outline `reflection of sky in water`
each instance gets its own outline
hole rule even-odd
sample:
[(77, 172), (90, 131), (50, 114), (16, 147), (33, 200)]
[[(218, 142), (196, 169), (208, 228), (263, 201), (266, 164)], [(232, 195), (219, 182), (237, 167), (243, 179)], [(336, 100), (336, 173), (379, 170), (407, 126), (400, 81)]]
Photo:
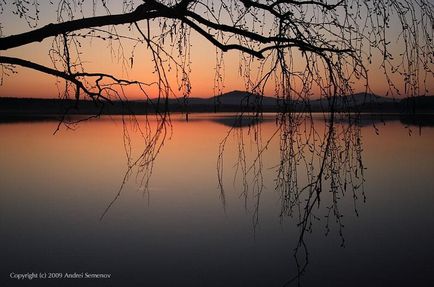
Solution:
[[(2, 137), (0, 144), (0, 225), (2, 264), (1, 282), (7, 279), (10, 272), (91, 272), (113, 273), (113, 283), (129, 280), (131, 286), (279, 286), (296, 271), (292, 255), (297, 239), (296, 219), (287, 218), (281, 224), (279, 218), (280, 209), (279, 196), (274, 190), (274, 167), (278, 161), (278, 143), (274, 141), (264, 155), (264, 174), (265, 188), (261, 196), (259, 225), (254, 233), (252, 226), (252, 203), (245, 210), (239, 183), (232, 184), (236, 149), (232, 136), (225, 152), (225, 181), (227, 204), (224, 212), (219, 196), (216, 165), (219, 143), (227, 131), (228, 127), (217, 121), (209, 121), (203, 114), (189, 122), (173, 121), (173, 132), (155, 163), (149, 196), (138, 191), (135, 176), (131, 178), (118, 200), (101, 223), (99, 217), (115, 194), (126, 168), (126, 160), (123, 148), (121, 122), (99, 120), (81, 124), (76, 131), (64, 131), (54, 136), (55, 123), (25, 123), (0, 125)], [(313, 286), (323, 283), (327, 286), (381, 286), (395, 284), (406, 286), (431, 282), (434, 265), (434, 208), (434, 181), (432, 177), (434, 169), (434, 128), (424, 128), (422, 137), (415, 134), (409, 138), (408, 131), (398, 122), (388, 122), (377, 137), (372, 126), (362, 127), (367, 203), (358, 202), (360, 217), (355, 217), (351, 193), (341, 201), (346, 247), (341, 248), (334, 224), (330, 234), (325, 238), (324, 221), (316, 223), (313, 233), (306, 236), (310, 254), (310, 263), (302, 283)], [(262, 124), (263, 140), (273, 132), (274, 121), (267, 121)], [(246, 152), (255, 151), (247, 137)], [(134, 136), (133, 144), (140, 148), (140, 139)]]

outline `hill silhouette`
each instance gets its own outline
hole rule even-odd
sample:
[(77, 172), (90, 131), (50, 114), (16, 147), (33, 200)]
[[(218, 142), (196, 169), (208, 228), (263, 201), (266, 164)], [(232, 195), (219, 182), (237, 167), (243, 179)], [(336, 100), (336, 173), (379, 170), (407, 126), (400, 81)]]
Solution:
[[(184, 99), (169, 99), (167, 104), (174, 106), (178, 105), (201, 106), (241, 106), (239, 107), (246, 106), (257, 104), (261, 104), (267, 106), (275, 106), (277, 102), (277, 99), (273, 97), (263, 96), (243, 91), (235, 90), (230, 92), (219, 95), (206, 98), (190, 97), (184, 101)], [(146, 101), (149, 102), (155, 103), (159, 102), (157, 98)]]
[[(2, 121), (28, 117), (35, 117), (48, 118), (65, 114), (78, 115), (94, 115), (105, 114), (109, 115), (126, 114), (133, 114), (137, 115), (168, 111), (173, 112), (276, 112), (281, 111), (306, 112), (330, 112), (332, 101), (325, 99), (313, 100), (307, 103), (298, 100), (286, 101), (276, 98), (258, 95), (242, 91), (232, 91), (221, 95), (207, 98), (170, 99), (166, 100), (160, 99), (155, 99), (143, 101), (128, 101), (98, 102), (86, 100), (56, 99), (5, 98), (0, 98), (0, 117)], [(371, 94), (360, 93), (345, 97), (336, 97), (333, 110), (341, 111), (375, 113), (428, 114), (434, 114), (434, 96), (427, 96), (407, 98), (400, 101)]]

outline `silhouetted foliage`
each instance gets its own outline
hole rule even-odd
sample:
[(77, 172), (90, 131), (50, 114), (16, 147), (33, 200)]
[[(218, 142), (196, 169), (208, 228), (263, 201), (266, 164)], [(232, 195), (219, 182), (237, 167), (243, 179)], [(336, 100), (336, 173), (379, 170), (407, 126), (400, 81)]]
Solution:
[[(40, 5), (38, 1), (15, 1), (8, 3), (0, 1), (2, 15), (11, 13), (28, 23), (30, 31), (12, 35), (2, 35), (0, 41), (2, 80), (21, 66), (52, 75), (67, 82), (60, 97), (74, 99), (89, 98), (95, 101), (108, 102), (128, 99), (123, 87), (136, 85), (146, 100), (157, 98), (157, 106), (167, 106), (170, 98), (175, 97), (187, 105), (194, 83), (190, 82), (192, 33), (197, 34), (215, 46), (216, 67), (213, 86), (215, 96), (224, 92), (224, 54), (229, 51), (239, 52), (239, 76), (247, 91), (254, 95), (264, 95), (264, 91), (271, 88), (280, 106), (280, 112), (276, 116), (276, 129), (271, 138), (262, 139), (260, 120), (263, 97), (251, 97), (256, 108), (239, 116), (252, 115), (257, 118), (253, 124), (233, 126), (222, 140), (217, 164), (221, 198), (224, 206), (226, 200), (222, 178), (224, 153), (228, 138), (233, 135), (238, 139), (236, 174), (242, 177), (242, 195), (247, 205), (251, 199), (254, 205), (253, 226), (258, 225), (260, 197), (264, 187), (262, 154), (273, 138), (280, 141), (280, 161), (276, 169), (276, 189), (281, 199), (281, 216), (292, 216), (298, 219), (299, 237), (294, 253), (299, 272), (288, 284), (303, 275), (309, 259), (305, 235), (310, 231), (317, 217), (315, 211), (323, 204), (327, 208), (326, 233), (331, 221), (335, 221), (344, 245), (342, 214), (339, 207), (340, 198), (349, 192), (353, 198), (355, 213), (359, 197), (364, 199), (363, 180), (362, 142), (357, 117), (340, 107), (346, 103), (346, 96), (355, 93), (355, 87), (362, 87), (365, 94), (370, 92), (369, 69), (382, 69), (390, 95), (419, 96), (429, 94), (429, 82), (433, 78), (434, 24), (434, 4), (429, 0), (386, 0), (370, 1), (348, 0), (225, 0), (221, 1), (203, 0), (126, 0), (115, 10), (108, 0), (79, 1), (69, 0), (50, 1), (49, 6), (56, 10), (57, 18), (55, 22), (40, 27)], [(82, 53), (86, 53), (81, 44), (89, 39), (108, 42), (113, 52), (126, 70), (135, 65), (135, 53), (140, 49), (148, 50), (153, 67), (154, 77), (145, 82), (122, 78), (103, 71), (90, 72), (81, 58)], [(143, 129), (133, 124), (132, 129), (141, 132), (145, 141), (143, 152), (137, 159), (131, 156), (129, 129), (125, 123), (124, 140), (128, 163), (128, 169), (119, 191), (102, 216), (106, 213), (120, 195), (123, 187), (135, 168), (141, 171), (144, 189), (148, 185), (154, 161), (171, 129), (170, 118), (164, 109), (156, 108), (157, 125)], [(14, 49), (50, 38), (54, 40), (49, 52), (53, 65), (49, 67), (13, 55)], [(324, 115), (324, 128), (318, 128), (312, 119), (310, 106), (313, 96), (319, 96), (328, 113)], [(245, 148), (246, 131), (255, 146), (255, 156), (252, 161), (247, 160)], [(306, 175), (306, 182), (301, 182), (298, 176), (301, 172)], [(158, 95), (151, 95), (148, 87), (155, 87)], [(305, 114), (296, 113), (302, 103)], [(176, 75), (174, 82), (169, 79), (170, 72)], [(347, 124), (340, 124), (343, 117)], [(324, 189), (330, 192), (326, 198)]]
[[(1, 15), (14, 16), (28, 23), (30, 31), (9, 35), (1, 34), (0, 45), (1, 56), (2, 78), (15, 71), (15, 66), (23, 66), (64, 79), (67, 83), (63, 96), (75, 98), (86, 96), (98, 101), (125, 98), (121, 88), (127, 85), (137, 85), (142, 91), (145, 98), (149, 96), (146, 88), (150, 85), (158, 87), (158, 96), (165, 98), (177, 96), (187, 99), (191, 92), (192, 84), (189, 77), (191, 71), (190, 54), (191, 34), (197, 33), (216, 47), (216, 58), (215, 93), (220, 94), (224, 87), (224, 53), (231, 50), (240, 51), (239, 72), (247, 91), (262, 94), (266, 86), (273, 86), (275, 96), (286, 101), (297, 99), (307, 101), (315, 94), (330, 99), (351, 94), (355, 82), (369, 90), (369, 68), (383, 69), (391, 94), (399, 93), (413, 96), (427, 94), (427, 80), (433, 76), (433, 35), (434, 11), (432, 2), (428, 0), (382, 0), (378, 1), (336, 0), (330, 1), (232, 0), (223, 1), (201, 0), (146, 0), (142, 1), (126, 0), (116, 5), (106, 0), (81, 1), (63, 0), (46, 2), (17, 0), (8, 3), (0, 1)], [(81, 44), (89, 39), (106, 41), (126, 69), (134, 64), (135, 52), (140, 49), (149, 50), (152, 59), (155, 77), (147, 82), (139, 82), (132, 79), (123, 79), (103, 71), (89, 72), (80, 56), (86, 53)], [(29, 59), (14, 57), (14, 48), (41, 41), (52, 37), (53, 43), (49, 53), (54, 67), (43, 66)], [(55, 10), (58, 16), (53, 23), (41, 23), (41, 8)], [(176, 84), (170, 81), (168, 75), (174, 71), (177, 76)], [(375, 60), (374, 67), (368, 64)]]

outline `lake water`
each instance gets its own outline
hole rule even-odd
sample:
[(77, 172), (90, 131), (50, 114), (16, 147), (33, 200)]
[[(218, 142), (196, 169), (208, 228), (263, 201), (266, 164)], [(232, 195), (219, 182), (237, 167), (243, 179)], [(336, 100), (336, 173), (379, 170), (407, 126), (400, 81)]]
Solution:
[[(303, 216), (308, 198), (301, 196), (288, 208), (278, 182), (280, 168), (283, 181), (293, 179), (289, 193), (308, 185), (321, 169), (321, 148), (325, 148), (326, 128), (321, 116), (288, 131), (296, 141), (293, 159), (282, 160), (287, 150), (281, 151), (283, 139), (272, 114), (260, 124), (230, 128), (232, 116), (191, 115), (188, 122), (180, 115), (173, 115), (163, 141), (161, 133), (154, 147), (146, 156), (156, 155), (155, 160), (141, 169), (133, 168), (118, 194), (126, 172), (128, 155), (134, 160), (143, 151), (145, 138), (152, 137), (143, 126), (143, 136), (132, 123), (124, 123), (120, 117), (105, 117), (80, 123), (72, 129), (63, 128), (53, 136), (57, 125), (56, 121), (9, 123), (0, 124), (0, 255), (0, 286), (282, 286), (299, 273), (294, 255), (300, 239), (300, 220)], [(304, 266), (308, 250), (308, 263), (303, 274), (289, 286), (376, 286), (433, 286), (434, 276), (434, 127), (409, 126), (396, 119), (373, 125), (368, 122), (348, 132), (345, 123), (336, 124), (338, 140), (330, 144), (329, 160), (325, 162), (325, 174), (320, 200), (312, 205), (303, 237), (304, 246), (299, 247), (296, 254), (300, 265)], [(111, 278), (64, 278), (68, 274), (109, 274)], [(311, 149), (302, 147), (308, 140), (312, 122), (316, 126)], [(18, 280), (10, 274), (24, 274), (37, 273), (39, 278)], [(151, 118), (149, 128), (155, 128), (155, 120)], [(41, 278), (45, 274), (63, 279)], [(338, 187), (336, 192), (330, 192), (330, 186)], [(152, 170), (146, 190), (147, 174)], [(226, 139), (223, 154), (221, 143)]]

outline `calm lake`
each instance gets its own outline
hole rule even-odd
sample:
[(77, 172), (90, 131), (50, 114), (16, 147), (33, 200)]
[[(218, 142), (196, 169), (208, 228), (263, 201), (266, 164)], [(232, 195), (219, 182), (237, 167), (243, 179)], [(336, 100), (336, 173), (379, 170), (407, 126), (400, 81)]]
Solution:
[[(274, 115), (268, 115), (263, 122), (230, 128), (234, 118), (230, 115), (192, 114), (187, 122), (182, 115), (173, 115), (148, 153), (128, 174), (128, 156), (133, 161), (145, 150), (144, 142), (152, 138), (157, 124), (151, 116), (147, 130), (144, 117), (137, 117), (142, 129), (120, 117), (104, 117), (83, 122), (69, 129), (63, 127), (54, 135), (57, 125), (56, 121), (0, 123), (0, 255), (0, 286), (283, 286), (299, 272), (294, 255), (300, 240), (300, 215), (305, 214), (306, 197), (297, 197), (289, 209), (284, 204), (285, 197), (278, 185), (288, 180), (289, 191), (309, 185), (321, 168), (321, 148), (325, 148), (326, 128), (321, 115), (287, 132), (295, 141), (294, 159), (282, 156), (288, 149), (282, 150), (282, 142), (288, 141), (277, 127)], [(298, 263), (303, 267), (308, 253), (308, 263), (299, 281), (295, 280), (289, 286), (370, 286), (433, 286), (434, 276), (434, 128), (408, 125), (397, 119), (372, 124), (368, 119), (350, 132), (345, 130), (346, 123), (337, 123), (339, 141), (329, 144), (335, 150), (327, 155), (340, 162), (327, 161), (324, 167), (332, 170), (324, 179), (320, 200), (313, 204), (301, 247), (297, 249)], [(111, 278), (64, 278), (75, 273), (79, 277), (87, 274), (108, 274)], [(23, 274), (35, 272), (39, 278), (18, 280), (13, 274)], [(300, 148), (307, 142), (308, 134), (312, 134), (312, 147)], [(41, 278), (41, 272), (56, 278)], [(330, 186), (338, 187), (336, 193), (330, 192)], [(292, 163), (291, 167), (282, 168), (282, 163)], [(359, 165), (357, 172), (351, 169)]]

